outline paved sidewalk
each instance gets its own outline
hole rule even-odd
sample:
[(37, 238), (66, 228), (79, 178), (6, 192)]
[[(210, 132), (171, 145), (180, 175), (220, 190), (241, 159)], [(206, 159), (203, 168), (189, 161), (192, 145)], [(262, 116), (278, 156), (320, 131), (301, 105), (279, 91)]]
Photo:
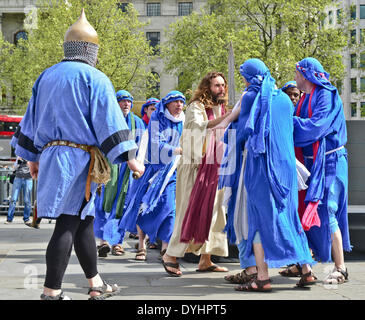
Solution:
[[(139, 262), (134, 260), (135, 252), (134, 246), (137, 240), (127, 238), (124, 245), (126, 251), (125, 255), (119, 257), (110, 255), (106, 258), (99, 258), (99, 271), (105, 280), (111, 283), (117, 283), (121, 288), (120, 293), (109, 300), (117, 300), (180, 300), (220, 301), (229, 300), (365, 300), (365, 253), (358, 253), (354, 252), (346, 255), (346, 261), (349, 272), (350, 281), (340, 286), (329, 287), (324, 285), (320, 282), (309, 289), (294, 288), (298, 278), (284, 278), (278, 275), (279, 269), (270, 269), (270, 274), (272, 281), (273, 293), (248, 293), (236, 292), (233, 285), (223, 279), (224, 273), (195, 273), (196, 264), (180, 261), (183, 274), (181, 278), (168, 277), (158, 258), (159, 250), (148, 250), (147, 262)], [(15, 217), (12, 224), (4, 225), (5, 216), (0, 216), (0, 300), (39, 300), (45, 275), (45, 251), (54, 227), (54, 222), (49, 225), (48, 220), (42, 220), (41, 229), (35, 229), (25, 226), (21, 217)], [(87, 300), (87, 283), (73, 251), (64, 279), (63, 289), (68, 296), (75, 300)], [(329, 264), (318, 264), (313, 268), (317, 277), (322, 280), (333, 267)], [(239, 263), (218, 263), (228, 268), (230, 273), (235, 273), (240, 271)]]

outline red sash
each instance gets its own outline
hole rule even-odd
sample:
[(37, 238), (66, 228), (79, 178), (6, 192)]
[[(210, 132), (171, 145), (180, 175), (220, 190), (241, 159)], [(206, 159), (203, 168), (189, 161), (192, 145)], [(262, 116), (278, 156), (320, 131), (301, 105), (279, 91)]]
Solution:
[[(210, 133), (210, 141), (207, 141), (207, 149), (198, 170), (197, 176), (192, 190), (190, 195), (188, 207), (186, 211), (182, 225), (180, 241), (186, 243), (193, 239), (195, 243), (203, 243), (208, 240), (212, 217), (218, 181), (219, 176), (218, 171), (220, 167), (221, 157), (223, 154), (223, 144), (221, 141), (217, 142), (215, 140), (215, 132)], [(213, 108), (205, 108), (209, 120), (213, 120), (214, 118)], [(221, 105), (221, 115), (225, 115), (225, 110), (223, 105)]]
[[(304, 200), (306, 195), (306, 190), (301, 190), (298, 194), (298, 211), (302, 226), (305, 231), (308, 231), (312, 226), (316, 226), (321, 227), (321, 222), (317, 211), (319, 203), (319, 200), (315, 202), (309, 202), (306, 207)], [(304, 164), (304, 159), (301, 147), (295, 147), (295, 153), (296, 157), (300, 162)], [(317, 86), (314, 86), (311, 92), (308, 105), (308, 117), (311, 118), (312, 116), (312, 112), (311, 105), (312, 97)], [(318, 152), (319, 144), (319, 140), (312, 144), (313, 150), (313, 165), (314, 163)], [(300, 113), (306, 94), (304, 94), (301, 98), (296, 112), (296, 116), (300, 117)]]

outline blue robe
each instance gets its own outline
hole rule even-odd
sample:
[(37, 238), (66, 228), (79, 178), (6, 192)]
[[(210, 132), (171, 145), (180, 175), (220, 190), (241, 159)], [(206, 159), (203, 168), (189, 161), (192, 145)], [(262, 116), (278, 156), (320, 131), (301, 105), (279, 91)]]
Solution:
[[(128, 186), (125, 198), (124, 204), (121, 205), (122, 212), (119, 212), (120, 217), (116, 217), (116, 211), (119, 198), (123, 185), (124, 176), (128, 165), (125, 163), (118, 165), (117, 189), (112, 208), (110, 212), (106, 212), (103, 205), (105, 186), (103, 185), (100, 195), (96, 194), (95, 201), (95, 215), (94, 228), (95, 236), (103, 240), (107, 241), (110, 245), (114, 245), (122, 243), (124, 239), (124, 231), (121, 233), (118, 227), (120, 218), (123, 214), (129, 199), (131, 186), (135, 181), (132, 176), (132, 172), (129, 173)], [(142, 134), (145, 129), (144, 122), (137, 116), (130, 112), (124, 118), (130, 130), (132, 130), (132, 125), (131, 116), (134, 115), (135, 125), (135, 141), (138, 147)]]
[[(39, 169), (37, 191), (37, 202), (38, 218), (57, 218), (60, 214), (78, 215), (84, 199), (86, 183), (90, 159), (90, 154), (80, 149), (64, 146), (54, 146), (41, 150), (48, 142), (56, 140), (66, 140), (77, 143), (98, 146), (111, 163), (120, 163), (128, 159), (124, 155), (130, 151), (136, 151), (137, 147), (134, 141), (129, 138), (129, 130), (115, 97), (115, 91), (112, 84), (105, 74), (85, 63), (77, 62), (63, 61), (45, 70), (35, 82), (27, 110), (11, 143), (17, 155), (32, 162), (39, 161)], [(94, 195), (97, 185), (92, 182), (91, 187), (92, 197), (80, 214), (82, 220), (88, 215), (94, 216)]]
[[(164, 181), (173, 166), (175, 158), (172, 151), (179, 146), (179, 139), (182, 133), (183, 123), (181, 122), (176, 123), (166, 118), (164, 114), (165, 107), (161, 102), (156, 106), (157, 110), (153, 112), (148, 127), (149, 138), (148, 147), (148, 163), (145, 167), (145, 172), (138, 182), (133, 185), (131, 191), (131, 198), (125, 213), (120, 222), (119, 228), (123, 230), (134, 232), (136, 224), (141, 228), (144, 233), (148, 235), (151, 243), (155, 242), (157, 238), (168, 243), (172, 233), (175, 219), (175, 214), (176, 206), (175, 202), (176, 188), (176, 168), (162, 193), (160, 193)], [(156, 177), (151, 184), (149, 181), (154, 175)]]
[[(349, 237), (347, 207), (348, 187), (348, 177), (347, 150), (343, 148), (327, 155), (324, 153), (329, 151), (334, 150), (345, 145), (347, 141), (347, 137), (346, 124), (341, 100), (339, 97), (337, 90), (330, 90), (321, 86), (317, 86), (314, 92), (311, 103), (312, 117), (309, 118), (308, 111), (309, 95), (306, 96), (301, 109), (300, 117), (294, 117), (294, 140), (295, 146), (302, 147), (306, 167), (311, 173), (308, 183), (309, 187), (307, 191), (306, 202), (320, 200), (318, 208), (318, 214), (321, 221), (321, 227), (314, 226), (306, 233), (308, 238), (309, 244), (316, 258), (323, 262), (331, 262), (331, 234), (329, 226), (329, 212), (334, 212), (342, 235), (343, 247), (345, 251), (351, 251), (351, 247)], [(320, 143), (316, 162), (313, 167), (313, 159), (307, 158), (313, 156), (312, 144), (317, 141)]]
[[(241, 267), (245, 268), (255, 264), (253, 252), (253, 241), (255, 234), (259, 233), (265, 254), (265, 261), (270, 268), (296, 263), (306, 263), (313, 264), (305, 234), (298, 217), (297, 208), (298, 203), (297, 186), (297, 178), (293, 143), (292, 104), (287, 95), (279, 90), (273, 90), (271, 105), (265, 114), (255, 104), (260, 87), (251, 84), (242, 100), (242, 106), (240, 115), (237, 123), (232, 125), (237, 128), (237, 155), (236, 162), (238, 166), (235, 175), (229, 178), (221, 179), (221, 188), (224, 184), (233, 186), (231, 198), (228, 207), (228, 217), (226, 229), (229, 229), (230, 241), (234, 240), (239, 243)], [(232, 225), (232, 217), (234, 208), (235, 192), (242, 163), (241, 155), (244, 144), (247, 149), (246, 167), (244, 173), (244, 181), (247, 192), (248, 239), (236, 239)], [(252, 136), (266, 127), (263, 140)], [(262, 118), (266, 115), (266, 124), (262, 125)], [(260, 128), (254, 128), (258, 123)]]

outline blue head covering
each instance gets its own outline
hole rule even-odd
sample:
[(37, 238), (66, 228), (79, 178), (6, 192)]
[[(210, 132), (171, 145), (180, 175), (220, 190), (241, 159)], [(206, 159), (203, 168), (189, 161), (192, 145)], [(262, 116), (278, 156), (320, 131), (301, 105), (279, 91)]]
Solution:
[(288, 88), (297, 88), (297, 86), (296, 81), (290, 81), (286, 82), (282, 88), (280, 89), (285, 92)]
[(148, 99), (147, 100), (142, 106), (141, 111), (141, 116), (143, 117), (145, 113), (144, 108), (149, 106), (153, 104), (156, 104), (160, 102), (161, 101), (156, 98), (152, 97)]
[(337, 89), (330, 83), (329, 79), (330, 75), (326, 72), (320, 62), (316, 59), (311, 57), (306, 57), (296, 64), (296, 68), (304, 77), (306, 79), (316, 85), (327, 89), (333, 91)]
[(250, 114), (246, 123), (245, 131), (249, 135), (251, 135), (250, 144), (255, 153), (262, 153), (266, 152), (265, 143), (265, 138), (269, 130), (269, 123), (271, 108), (272, 95), (275, 88), (275, 81), (271, 76), (270, 72), (266, 65), (259, 59), (254, 58), (248, 60), (240, 66), (240, 72), (250, 84), (249, 89), (253, 89), (258, 92), (256, 97), (251, 107)]
[(164, 115), (165, 111), (166, 105), (170, 103), (171, 102), (179, 100), (183, 102), (185, 105), (186, 100), (185, 96), (179, 91), (171, 91), (157, 104), (155, 106), (159, 113), (163, 113)]
[(134, 98), (133, 97), (128, 91), (124, 90), (119, 90), (116, 94), (117, 101), (119, 102), (123, 100), (129, 100), (131, 103), (131, 109), (133, 106), (133, 102)]

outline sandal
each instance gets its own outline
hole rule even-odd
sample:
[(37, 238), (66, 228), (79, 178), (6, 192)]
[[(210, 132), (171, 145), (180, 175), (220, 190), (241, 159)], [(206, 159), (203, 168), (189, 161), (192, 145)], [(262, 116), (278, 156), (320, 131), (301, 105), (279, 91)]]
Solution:
[(139, 239), (139, 236), (137, 234), (131, 233), (129, 234), (129, 238), (134, 239)]
[(61, 291), (61, 293), (55, 296), (50, 296), (43, 294), (42, 293), (40, 297), (41, 299), (42, 300), (72, 300), (71, 298), (65, 295), (63, 291)]
[(252, 278), (257, 277), (257, 273), (251, 274), (247, 274), (246, 269), (245, 269), (240, 272), (234, 275), (228, 275), (224, 277), (225, 280), (233, 284), (243, 284), (250, 281)]
[[(279, 272), (280, 275), (284, 277), (300, 277), (302, 274), (302, 269), (300, 265), (298, 264), (291, 264), (293, 265), (288, 265), (284, 270), (280, 271)], [(293, 271), (292, 268), (295, 267), (297, 268), (297, 271)]]
[[(146, 261), (147, 257), (147, 253), (146, 249), (139, 249), (137, 253), (136, 252), (135, 260), (140, 261)], [(140, 257), (142, 258), (137, 258)]]
[(125, 254), (125, 252), (122, 246), (118, 244), (118, 245), (113, 246), (112, 249), (112, 255), (116, 256), (120, 256)]
[[(120, 289), (119, 288), (116, 284), (110, 285), (104, 281), (103, 280), (103, 285), (99, 287), (90, 287), (88, 291), (88, 294), (93, 291), (101, 293), (100, 294), (100, 295), (90, 297), (89, 300), (104, 300), (118, 293)], [(110, 292), (107, 291), (108, 287), (108, 285), (111, 287), (112, 291)]]
[(176, 277), (181, 277), (182, 275), (183, 274), (178, 274), (172, 271), (167, 269), (167, 267), (174, 268), (174, 269), (178, 269), (180, 271), (179, 267), (179, 263), (165, 262), (162, 259), (162, 263), (164, 267), (166, 272), (167, 272), (169, 276)]
[[(272, 290), (272, 288), (271, 287), (267, 288), (264, 288), (265, 285), (271, 283), (271, 281), (270, 279), (262, 280), (258, 280), (256, 276), (255, 278), (253, 278), (248, 282), (242, 285), (235, 287), (236, 292), (237, 291), (256, 292), (271, 292)], [(253, 287), (252, 284), (255, 283), (257, 287)]]
[[(305, 274), (302, 274), (300, 280), (296, 285), (297, 286), (302, 288), (307, 286), (314, 285), (316, 282), (317, 278), (312, 271), (309, 272)], [(309, 278), (311, 277), (315, 280), (309, 281), (308, 282), (308, 278)]]
[(327, 276), (323, 281), (324, 284), (343, 284), (343, 283), (348, 281), (348, 276), (347, 267), (345, 271), (344, 269), (338, 268), (335, 267), (330, 275)]
[(105, 243), (103, 244), (98, 246), (97, 248), (98, 252), (98, 256), (101, 257), (107, 257), (107, 253), (111, 252), (109, 251), (111, 250), (109, 245)]

